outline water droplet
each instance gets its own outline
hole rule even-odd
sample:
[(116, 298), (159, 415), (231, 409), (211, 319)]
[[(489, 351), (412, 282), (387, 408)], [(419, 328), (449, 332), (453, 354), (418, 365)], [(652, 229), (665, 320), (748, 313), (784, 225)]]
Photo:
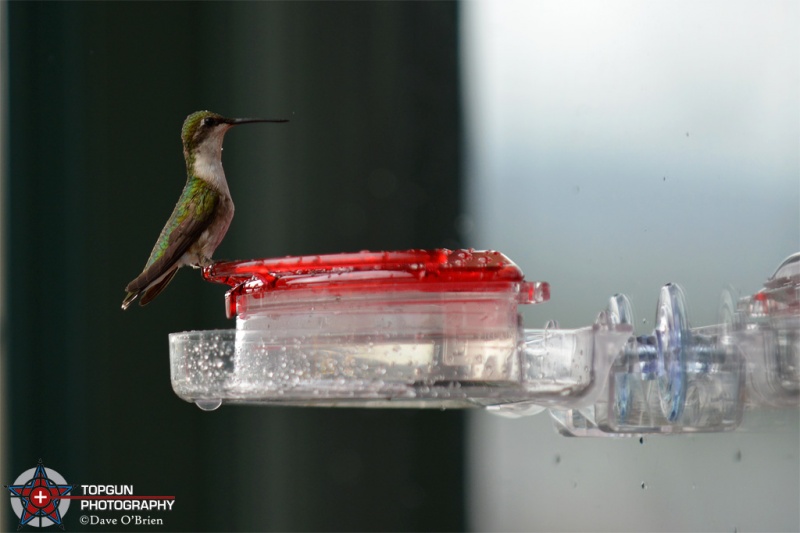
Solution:
[(207, 411), (211, 411), (215, 410), (220, 407), (222, 403), (221, 399), (205, 399), (203, 400), (196, 400), (195, 402), (198, 407), (202, 410)]

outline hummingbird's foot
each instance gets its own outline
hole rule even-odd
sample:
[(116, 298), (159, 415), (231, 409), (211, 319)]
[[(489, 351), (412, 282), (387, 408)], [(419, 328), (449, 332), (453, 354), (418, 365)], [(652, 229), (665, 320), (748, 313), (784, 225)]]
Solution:
[(206, 257), (204, 256), (199, 258), (199, 260), (197, 264), (192, 265), (193, 268), (205, 268), (212, 265), (213, 261), (210, 257)]

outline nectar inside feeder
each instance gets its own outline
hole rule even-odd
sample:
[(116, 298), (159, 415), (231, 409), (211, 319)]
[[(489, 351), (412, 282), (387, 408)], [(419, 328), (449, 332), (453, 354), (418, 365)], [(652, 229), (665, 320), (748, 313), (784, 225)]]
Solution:
[[(226, 402), (367, 407), (476, 407), (514, 405), (535, 400), (540, 404), (576, 401), (591, 391), (594, 349), (607, 347), (619, 351), (631, 333), (628, 325), (615, 332), (599, 326), (551, 333), (547, 341), (522, 329), (518, 306), (548, 301), (548, 283), (526, 281), (521, 270), (503, 254), (493, 251), (439, 249), (323, 255), (217, 263), (204, 270), (205, 279), (231, 286), (225, 297), (227, 316), (236, 318), (235, 330), (196, 331), (170, 334), (172, 385), (179, 397), (210, 409)], [(598, 343), (596, 333), (607, 333)], [(542, 351), (558, 350), (546, 357)]]

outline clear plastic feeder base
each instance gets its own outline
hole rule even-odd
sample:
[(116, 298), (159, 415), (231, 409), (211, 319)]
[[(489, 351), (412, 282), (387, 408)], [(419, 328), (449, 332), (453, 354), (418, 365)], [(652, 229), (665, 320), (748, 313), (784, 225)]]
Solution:
[[(225, 403), (241, 403), (341, 407), (484, 408), (499, 415), (519, 417), (549, 409), (559, 433), (574, 436), (621, 436), (648, 433), (674, 433), (733, 430), (739, 425), (746, 402), (789, 407), (800, 404), (800, 363), (798, 291), (800, 276), (766, 297), (738, 299), (725, 293), (721, 325), (691, 329), (682, 288), (672, 283), (661, 288), (653, 334), (634, 338), (632, 308), (626, 296), (616, 294), (590, 327), (561, 330), (554, 321), (541, 330), (523, 328), (517, 306), (547, 301), (550, 293), (547, 283), (526, 282), (520, 269), (498, 251), (418, 251), (347, 254), (214, 264), (203, 272), (208, 280), (230, 284), (225, 303), (228, 315), (236, 317), (236, 329), (173, 333), (169, 337), (173, 388), (180, 397), (210, 411)], [(794, 294), (795, 300), (787, 299), (786, 288)]]

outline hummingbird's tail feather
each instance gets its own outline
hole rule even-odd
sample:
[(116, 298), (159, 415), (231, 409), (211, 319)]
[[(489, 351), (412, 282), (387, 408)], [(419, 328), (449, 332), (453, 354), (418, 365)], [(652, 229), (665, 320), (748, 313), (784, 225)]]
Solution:
[(141, 307), (147, 304), (160, 294), (169, 283), (177, 272), (178, 268), (176, 267), (164, 275), (161, 279), (157, 280), (151, 285), (145, 288), (128, 292), (122, 303), (122, 309), (125, 310), (141, 295), (142, 297), (139, 303)]
[(122, 303), (121, 307), (123, 310), (127, 310), (127, 309), (134, 300), (139, 296), (139, 292), (128, 292)]
[(164, 275), (164, 277), (143, 291), (142, 297), (139, 303), (142, 306), (146, 305), (161, 293), (166, 287), (178, 271), (178, 268), (176, 267)]

